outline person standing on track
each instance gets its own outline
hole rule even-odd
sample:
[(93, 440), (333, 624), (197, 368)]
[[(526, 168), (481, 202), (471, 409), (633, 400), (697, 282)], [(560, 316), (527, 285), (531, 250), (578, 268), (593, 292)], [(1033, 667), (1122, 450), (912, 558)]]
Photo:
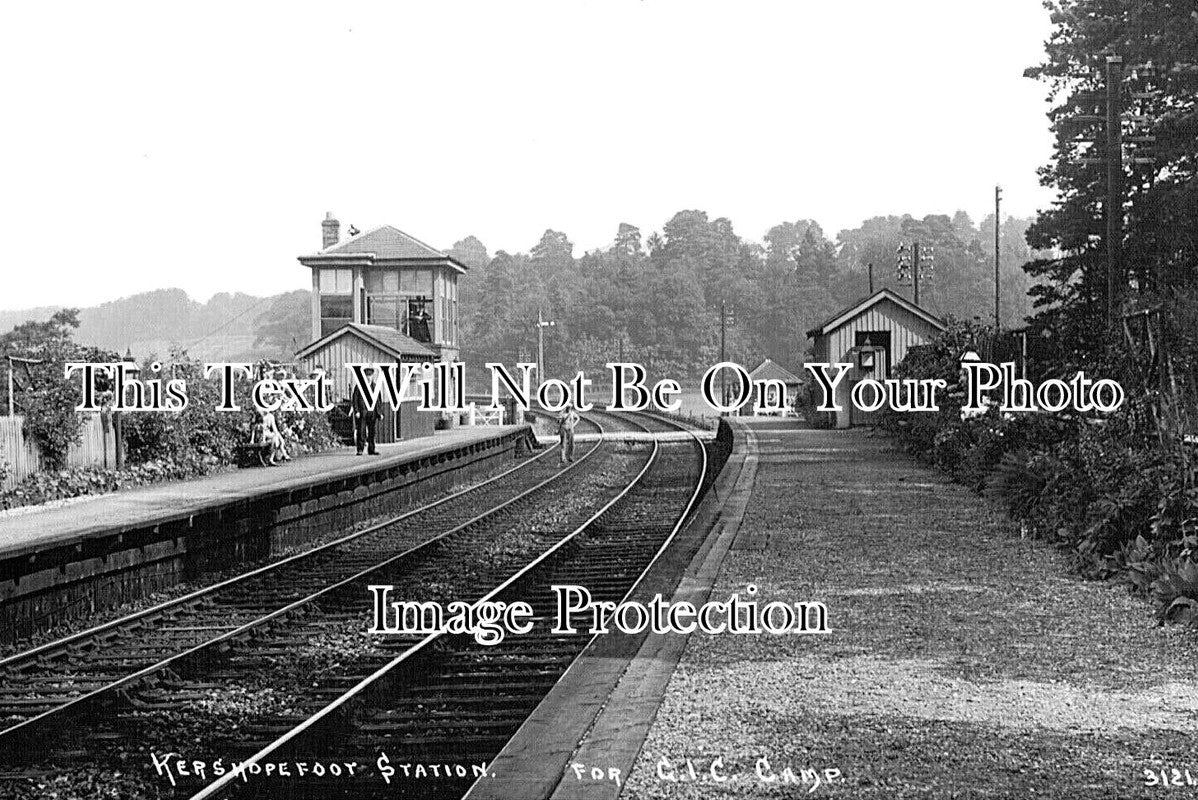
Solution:
[[(362, 455), (365, 447), (369, 455), (377, 455), (376, 444), (376, 430), (377, 422), (381, 415), (377, 408), (368, 408), (365, 397), (356, 382), (351, 393), (351, 407), (355, 433), (355, 442), (357, 455)], [(374, 369), (369, 367), (364, 370), (365, 375), (369, 380), (373, 375)]]
[(581, 418), (572, 405), (567, 407), (558, 420), (558, 431), (560, 439), (560, 453), (561, 465), (565, 465), (568, 461), (573, 464), (574, 458), (574, 431)]

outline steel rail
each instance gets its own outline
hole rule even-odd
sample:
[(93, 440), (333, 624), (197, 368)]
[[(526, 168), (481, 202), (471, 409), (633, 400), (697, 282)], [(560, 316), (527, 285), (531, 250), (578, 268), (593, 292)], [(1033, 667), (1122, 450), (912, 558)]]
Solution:
[(105, 633), (186, 605), (219, 591), (301, 561), (401, 522), (415, 515), (427, 512), (441, 505), (483, 488), (546, 457), (554, 448), (550, 448), (536, 456), (481, 483), (463, 489), (422, 506), (313, 548), (290, 556), (178, 597), (43, 644), (0, 658), (0, 669), (5, 669), (21, 662), (42, 658), (56, 651), (68, 649)]
[[(58, 650), (65, 650), (107, 632), (188, 604), (239, 583), (307, 559), (434, 509), (468, 494), (481, 490), (514, 473), (522, 470), (548, 456), (558, 445), (553, 445), (535, 456), (480, 483), (468, 487), (368, 527), (315, 547), (178, 597), (43, 644), (0, 658), (0, 669), (6, 669), (19, 662), (42, 658)], [(592, 421), (602, 431), (601, 426)]]
[[(250, 756), (239, 762), (239, 770), (228, 772), (192, 796), (189, 800), (209, 800), (239, 781), (245, 770), (261, 762), (314, 729), (321, 723), (344, 712), (361, 695), (400, 666), (447, 634), (437, 631), (410, 646), (303, 721)], [(584, 522), (473, 603), (474, 608), (491, 600), (497, 595), (521, 579), (551, 556), (586, 530), (637, 486), (653, 465), (660, 451), (660, 444), (654, 439), (652, 450), (644, 465), (619, 493), (597, 510)], [(688, 503), (687, 514), (692, 506)], [(704, 465), (706, 460), (704, 447)]]
[[(706, 480), (709, 463), (707, 448), (694, 430), (680, 422), (644, 412), (630, 412), (643, 414), (658, 422), (663, 422), (690, 433), (701, 455), (701, 464), (695, 488), (670, 532), (650, 561), (644, 567), (617, 604), (621, 605), (632, 597), (650, 571), (670, 546), (689, 520), (698, 502)], [(560, 683), (580, 662), (580, 657), (575, 657), (554, 683)], [(586, 644), (579, 650), (579, 656), (583, 655), (595, 642), (601, 634), (597, 633), (592, 635)], [(528, 725), (531, 714), (517, 729), (509, 739), (514, 738)], [(474, 788), (474, 784), (463, 794), (463, 800), (467, 800)], [(482, 780), (481, 776), (475, 784)]]
[[(569, 466), (520, 493), (460, 524), (359, 572), (205, 641), (71, 699), (60, 705), (0, 730), (0, 754), (12, 748), (14, 738), (39, 730), (52, 723), (99, 702), (143, 679), (192, 659), (226, 642), (243, 637), (255, 630), (341, 588), (414, 555), (447, 538), (498, 514), (519, 501), (557, 481), (590, 458), (604, 442), (602, 438)], [(297, 555), (173, 600), (21, 654), (26, 661), (55, 646), (69, 648), (72, 644), (111, 630), (120, 624), (143, 620), (152, 613), (174, 608), (245, 580), (364, 536), (488, 485), (554, 452), (552, 447), (534, 458), (487, 481), (358, 532)], [(603, 432), (599, 422), (592, 421)]]

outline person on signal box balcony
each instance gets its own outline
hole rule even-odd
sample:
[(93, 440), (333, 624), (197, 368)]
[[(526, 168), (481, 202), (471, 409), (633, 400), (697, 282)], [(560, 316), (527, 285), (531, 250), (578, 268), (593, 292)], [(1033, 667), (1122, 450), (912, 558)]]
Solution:
[[(351, 393), (351, 406), (355, 432), (355, 440), (357, 455), (362, 455), (364, 448), (371, 455), (378, 455), (375, 442), (377, 422), (381, 415), (377, 408), (368, 408), (366, 400), (356, 382)], [(363, 371), (367, 378), (371, 378), (374, 372), (373, 368), (367, 368)]]
[(568, 461), (572, 463), (574, 459), (574, 430), (581, 418), (572, 406), (568, 406), (558, 420), (558, 430), (561, 448), (560, 455), (561, 464), (565, 465)]

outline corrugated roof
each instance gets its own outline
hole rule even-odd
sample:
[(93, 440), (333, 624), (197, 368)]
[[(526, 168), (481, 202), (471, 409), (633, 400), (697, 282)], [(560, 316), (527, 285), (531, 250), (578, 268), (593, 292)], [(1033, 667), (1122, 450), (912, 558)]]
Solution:
[(803, 380), (767, 357), (763, 362), (750, 372), (751, 379), (756, 380), (760, 379), (779, 380), (786, 384), (803, 384)]
[(377, 347), (397, 359), (410, 358), (435, 359), (436, 355), (434, 351), (396, 329), (384, 326), (355, 323), (349, 323), (335, 331), (309, 344), (296, 353), (296, 357), (305, 357), (322, 348), (334, 340), (344, 335), (354, 335)]

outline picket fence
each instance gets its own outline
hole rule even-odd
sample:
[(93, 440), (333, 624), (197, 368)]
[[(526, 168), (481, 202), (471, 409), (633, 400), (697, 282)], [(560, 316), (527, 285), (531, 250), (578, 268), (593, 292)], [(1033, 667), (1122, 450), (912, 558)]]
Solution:
[[(4, 479), (0, 489), (9, 489), (28, 476), (43, 469), (42, 457), (36, 442), (27, 439), (23, 431), (24, 417), (20, 415), (10, 416), (0, 416), (0, 465), (3, 469)], [(70, 447), (67, 460), (69, 466), (113, 466), (115, 457), (115, 438), (112, 431), (105, 432), (102, 417), (94, 413), (82, 422), (79, 442)]]

